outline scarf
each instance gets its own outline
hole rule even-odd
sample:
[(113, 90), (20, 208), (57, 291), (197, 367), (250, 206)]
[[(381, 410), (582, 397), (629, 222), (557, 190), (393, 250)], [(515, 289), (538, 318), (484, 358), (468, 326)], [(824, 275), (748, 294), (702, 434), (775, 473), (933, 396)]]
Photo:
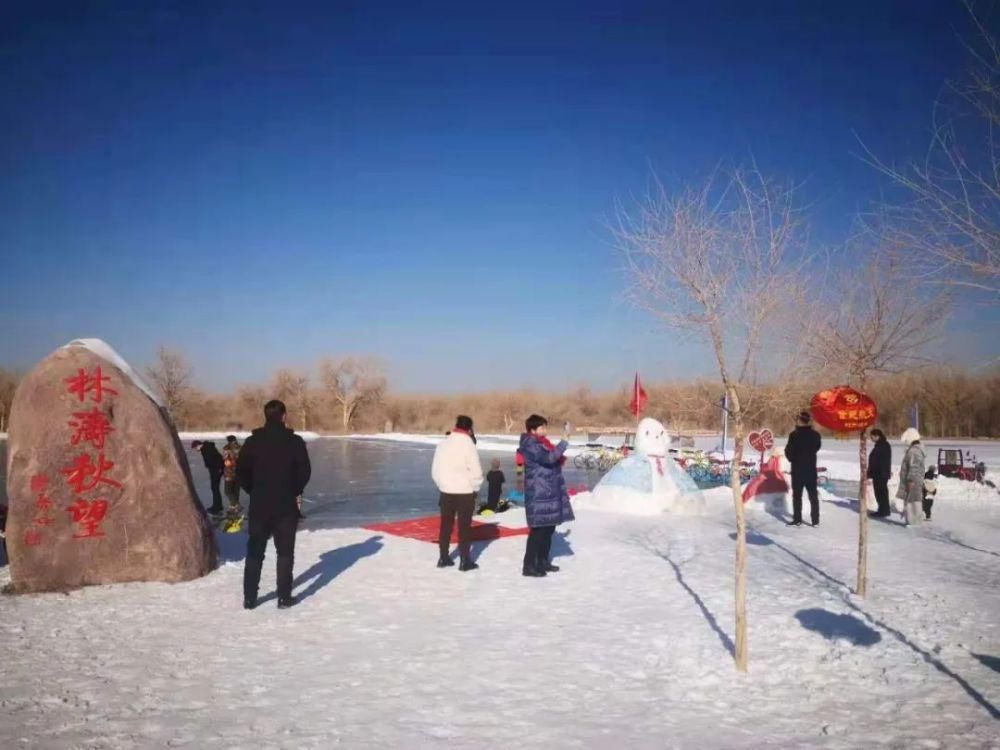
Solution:
[[(533, 436), (539, 444), (549, 452), (553, 452), (556, 448), (547, 437), (538, 435), (537, 434)], [(567, 457), (563, 456), (560, 459), (560, 466), (564, 465)]]

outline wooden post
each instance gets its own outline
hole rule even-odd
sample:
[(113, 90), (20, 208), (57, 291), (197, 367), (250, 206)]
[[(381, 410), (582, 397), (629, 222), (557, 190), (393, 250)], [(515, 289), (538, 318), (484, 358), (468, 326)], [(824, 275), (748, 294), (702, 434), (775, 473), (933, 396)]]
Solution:
[(867, 582), (868, 532), (867, 491), (867, 429), (861, 431), (859, 439), (859, 452), (860, 486), (858, 497), (859, 527), (858, 560), (856, 594), (862, 598), (866, 596)]
[(727, 388), (728, 405), (732, 410), (734, 418), (734, 434), (735, 446), (730, 475), (730, 486), (733, 497), (736, 520), (735, 589), (735, 663), (738, 671), (745, 673), (748, 667), (748, 651), (746, 601), (746, 575), (747, 559), (745, 514), (740, 479), (740, 469), (743, 453), (744, 429), (740, 401), (735, 389)]

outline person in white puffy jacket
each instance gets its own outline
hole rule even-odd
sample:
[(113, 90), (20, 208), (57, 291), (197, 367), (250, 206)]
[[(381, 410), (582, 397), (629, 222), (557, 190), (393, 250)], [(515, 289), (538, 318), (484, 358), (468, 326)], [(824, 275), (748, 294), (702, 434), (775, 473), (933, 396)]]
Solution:
[(432, 478), (441, 493), (439, 502), (441, 517), (439, 540), (439, 568), (455, 565), (450, 556), (450, 542), (455, 516), (458, 515), (458, 529), (461, 572), (474, 570), (479, 567), (471, 558), (471, 529), (477, 494), (483, 481), (483, 473), (475, 441), (472, 418), (460, 414), (456, 420), (456, 427), (436, 448), (432, 465)]
[(899, 485), (896, 497), (904, 502), (904, 518), (907, 526), (919, 525), (923, 518), (923, 492), (925, 468), (925, 453), (921, 443), (921, 437), (918, 431), (911, 427), (906, 430), (901, 437), (901, 441), (908, 446), (902, 461), (899, 474)]

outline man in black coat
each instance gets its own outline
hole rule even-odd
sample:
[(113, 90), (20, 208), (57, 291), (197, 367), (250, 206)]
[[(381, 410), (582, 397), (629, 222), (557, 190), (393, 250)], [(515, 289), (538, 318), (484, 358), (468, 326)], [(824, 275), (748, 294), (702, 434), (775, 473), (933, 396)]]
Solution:
[(238, 458), (237, 476), (242, 488), (249, 495), (248, 528), (249, 537), (244, 572), (244, 608), (249, 609), (256, 607), (259, 582), (268, 540), (273, 536), (277, 557), (277, 583), (278, 607), (282, 609), (293, 606), (298, 602), (291, 594), (292, 587), (295, 539), (298, 522), (297, 498), (301, 495), (310, 478), (311, 466), (304, 440), (285, 425), (286, 407), (281, 401), (273, 400), (264, 405), (265, 425), (255, 430), (245, 442)]
[(811, 508), (811, 522), (814, 527), (819, 525), (819, 509), (817, 483), (817, 454), (821, 447), (821, 435), (811, 427), (811, 415), (804, 410), (798, 416), (795, 429), (789, 434), (784, 454), (791, 464), (793, 497), (793, 516), (792, 525), (800, 526), (802, 522), (802, 495), (803, 489), (807, 490)]
[(191, 447), (201, 453), (205, 465), (209, 473), (213, 500), (212, 506), (207, 510), (211, 514), (220, 514), (224, 511), (220, 486), (224, 471), (224, 459), (213, 442), (194, 441)]
[(877, 517), (888, 517), (891, 513), (888, 485), (888, 481), (892, 474), (892, 452), (891, 447), (883, 432), (878, 429), (872, 429), (871, 434), (873, 446), (868, 459), (867, 477), (871, 478), (878, 510), (870, 515)]

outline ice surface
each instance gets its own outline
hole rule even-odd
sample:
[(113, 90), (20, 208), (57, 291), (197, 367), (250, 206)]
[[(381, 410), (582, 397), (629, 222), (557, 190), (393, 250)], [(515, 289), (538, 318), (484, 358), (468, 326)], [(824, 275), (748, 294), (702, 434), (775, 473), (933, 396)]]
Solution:
[[(250, 431), (231, 430), (229, 431), (187, 431), (179, 433), (179, 438), (185, 443), (196, 440), (224, 442), (229, 435), (235, 435), (241, 442), (251, 435)], [(303, 438), (307, 442), (315, 441), (323, 437), (317, 433), (309, 431), (296, 431), (296, 434)]]

